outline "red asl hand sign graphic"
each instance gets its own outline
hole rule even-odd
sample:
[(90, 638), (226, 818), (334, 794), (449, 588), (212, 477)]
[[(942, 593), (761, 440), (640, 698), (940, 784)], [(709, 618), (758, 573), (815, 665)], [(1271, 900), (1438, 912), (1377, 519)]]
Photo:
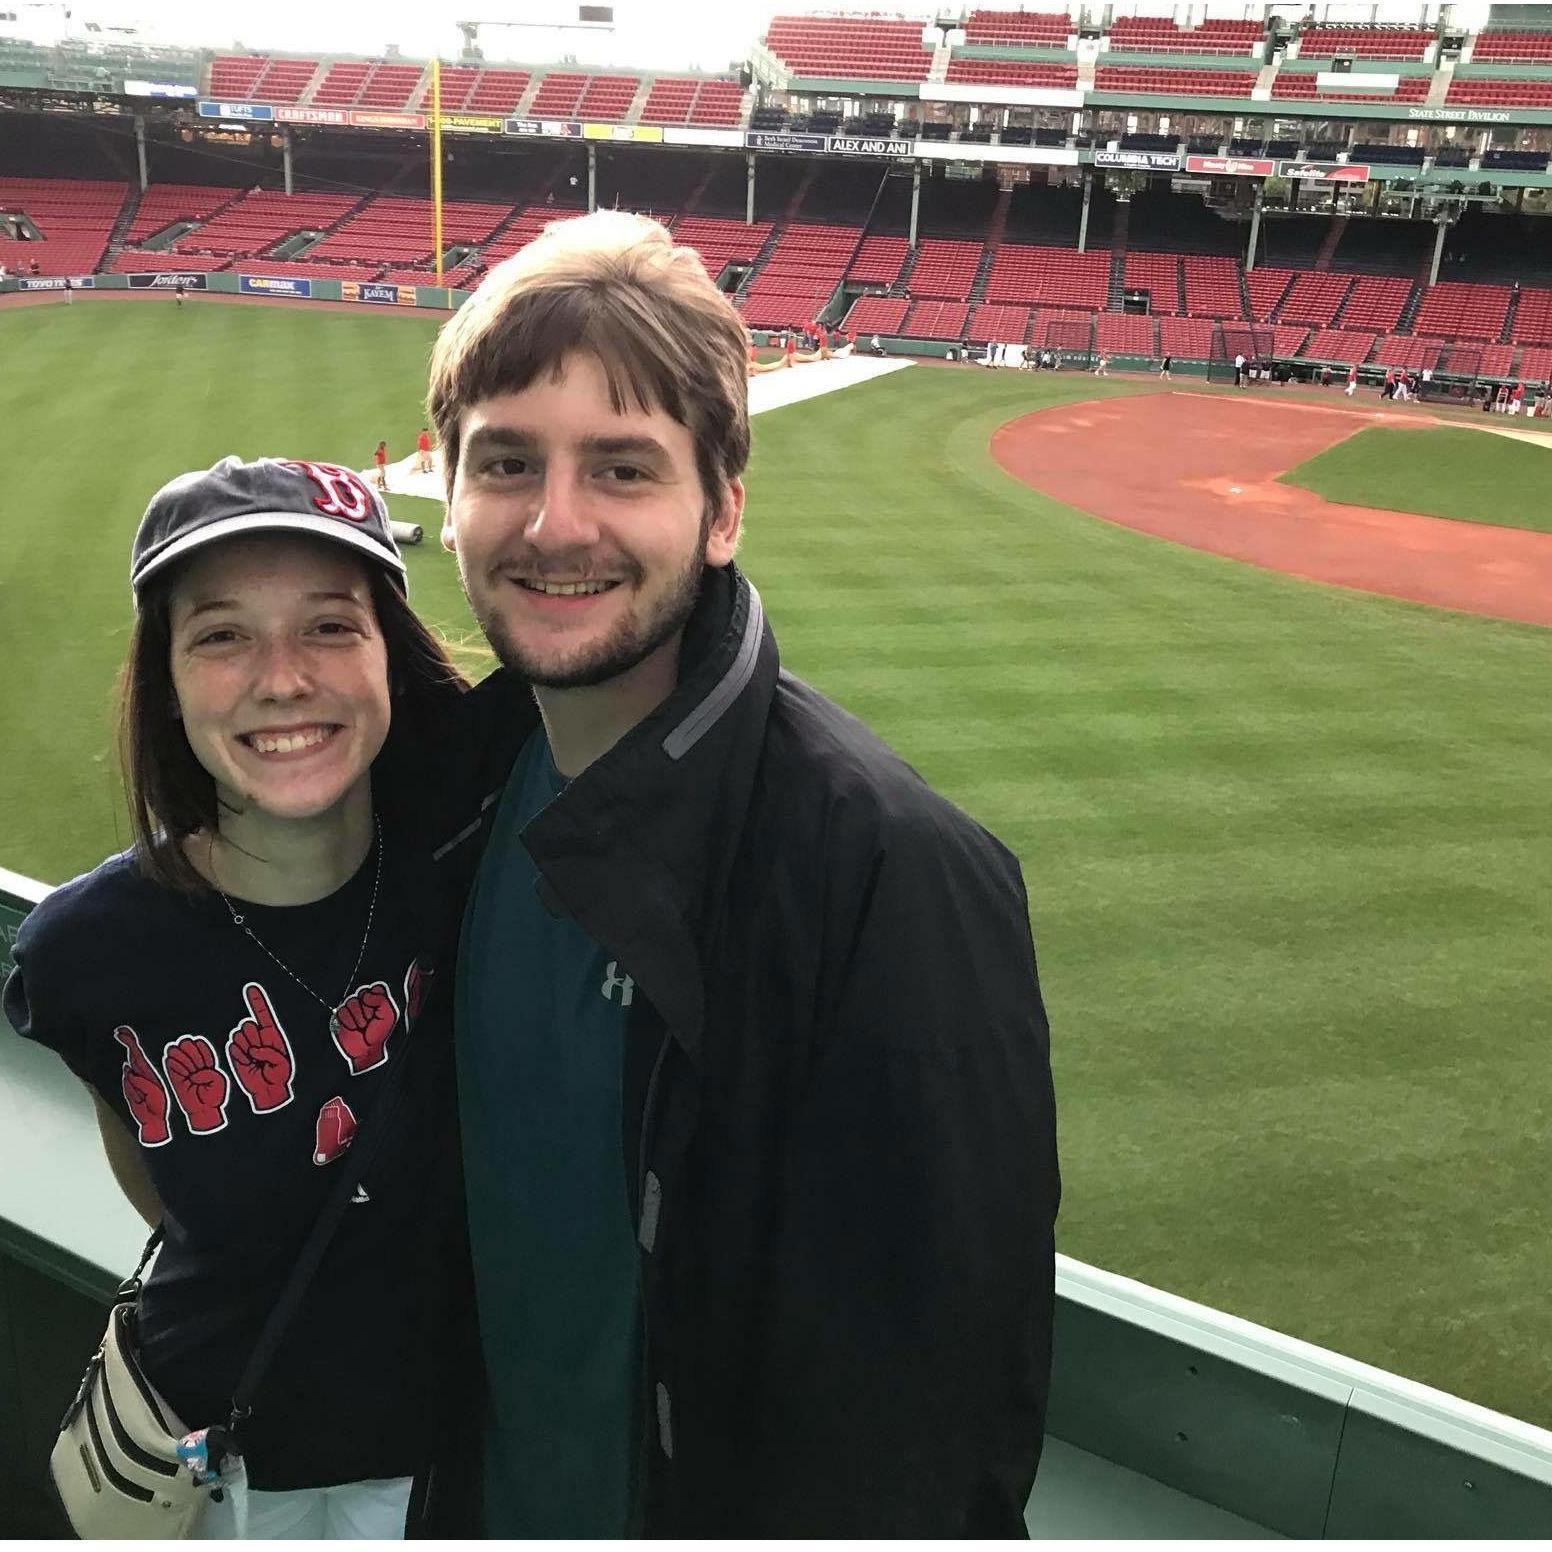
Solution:
[(125, 1049), (126, 1056), (121, 1079), (122, 1091), (137, 1128), (139, 1142), (146, 1147), (162, 1146), (170, 1140), (169, 1113), (170, 1103), (162, 1081), (142, 1050), (138, 1035), (130, 1026), (122, 1025), (115, 1028), (114, 1037)]
[(191, 1132), (198, 1134), (220, 1131), (227, 1123), (225, 1111), (230, 1085), (225, 1073), (218, 1064), (216, 1050), (204, 1036), (185, 1035), (165, 1046), (162, 1062), (173, 1095), (187, 1119)]
[(385, 1046), (398, 1020), (398, 1011), (387, 984), (380, 981), (360, 988), (336, 1010), (331, 1026), (335, 1042), (354, 1074), (361, 1074), (384, 1064), (388, 1059)]
[(227, 1058), (237, 1083), (246, 1095), (255, 1113), (274, 1111), (287, 1105), (293, 1097), (292, 1080), (295, 1069), (294, 1056), (285, 1032), (271, 1008), (267, 994), (261, 984), (250, 982), (244, 986), (243, 995), (252, 1016), (242, 1020), (231, 1030), (226, 1047)]
[(356, 1118), (343, 1098), (337, 1096), (325, 1102), (315, 1124), (315, 1149), (312, 1162), (320, 1166), (330, 1163), (347, 1149), (352, 1141), (357, 1127)]

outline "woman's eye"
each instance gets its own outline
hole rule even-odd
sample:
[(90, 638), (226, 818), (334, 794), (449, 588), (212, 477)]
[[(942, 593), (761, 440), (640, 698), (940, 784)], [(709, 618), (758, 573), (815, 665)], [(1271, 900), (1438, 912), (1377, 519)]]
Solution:
[(236, 639), (236, 632), (230, 629), (224, 628), (205, 632), (197, 637), (192, 644), (196, 646), (219, 645), (227, 643)]

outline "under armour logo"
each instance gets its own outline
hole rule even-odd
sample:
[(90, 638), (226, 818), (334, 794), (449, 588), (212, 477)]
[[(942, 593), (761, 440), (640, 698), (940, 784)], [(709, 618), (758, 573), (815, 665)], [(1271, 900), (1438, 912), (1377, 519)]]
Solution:
[(357, 1183), (351, 1198), (351, 1203), (357, 1205), (369, 1203), (371, 1199), (363, 1184)]
[(618, 961), (611, 961), (606, 968), (606, 973), (601, 989), (604, 999), (612, 1001), (615, 988), (621, 988), (621, 1005), (628, 1008), (632, 1004), (634, 989), (634, 980), (628, 975), (617, 974)]

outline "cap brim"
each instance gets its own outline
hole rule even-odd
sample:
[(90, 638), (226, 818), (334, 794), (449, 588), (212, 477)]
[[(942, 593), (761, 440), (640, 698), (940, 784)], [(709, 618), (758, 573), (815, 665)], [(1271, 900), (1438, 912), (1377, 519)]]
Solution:
[(402, 559), (362, 531), (353, 529), (336, 520), (289, 511), (243, 514), (217, 520), (187, 534), (153, 556), (131, 579), (132, 590), (138, 595), (147, 581), (172, 563), (205, 546), (229, 538), (260, 532), (286, 532), (313, 536), (351, 548), (378, 563), (404, 583), (406, 572)]

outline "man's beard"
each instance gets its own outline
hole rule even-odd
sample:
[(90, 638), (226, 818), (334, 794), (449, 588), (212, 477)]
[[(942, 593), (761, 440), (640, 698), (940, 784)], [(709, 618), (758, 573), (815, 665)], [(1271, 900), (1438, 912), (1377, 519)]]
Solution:
[(703, 535), (700, 543), (646, 619), (638, 623), (629, 613), (605, 639), (570, 660), (557, 663), (528, 652), (510, 635), (497, 609), (475, 608), (476, 618), (494, 653), (505, 668), (532, 685), (553, 689), (574, 689), (599, 685), (629, 672), (683, 630), (694, 612), (705, 568)]

